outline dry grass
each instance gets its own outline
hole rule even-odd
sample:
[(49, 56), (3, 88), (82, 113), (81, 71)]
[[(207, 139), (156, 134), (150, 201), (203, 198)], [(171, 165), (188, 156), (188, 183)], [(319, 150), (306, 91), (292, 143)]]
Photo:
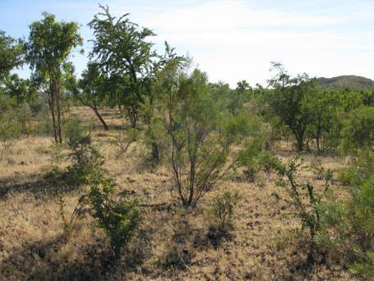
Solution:
[[(88, 218), (80, 220), (68, 238), (64, 235), (57, 202), (58, 194), (53, 186), (42, 178), (51, 165), (50, 159), (52, 139), (41, 137), (29, 137), (16, 142), (8, 151), (0, 150), (0, 280), (250, 280), (350, 280), (347, 272), (337, 265), (316, 264), (311, 268), (305, 267), (305, 246), (300, 240), (292, 239), (291, 231), (300, 227), (299, 221), (290, 214), (287, 204), (270, 196), (274, 191), (281, 192), (276, 185), (276, 174), (260, 174), (255, 183), (248, 183), (239, 176), (223, 182), (203, 199), (196, 209), (186, 211), (180, 207), (171, 189), (171, 176), (165, 167), (150, 168), (144, 159), (145, 149), (141, 144), (134, 144), (126, 154), (117, 159), (117, 149), (104, 141), (115, 135), (122, 122), (112, 110), (103, 113), (113, 129), (108, 132), (102, 131), (99, 123), (95, 122), (94, 139), (105, 156), (106, 168), (112, 176), (116, 177), (120, 192), (124, 192), (142, 199), (144, 213), (142, 226), (132, 243), (126, 250), (120, 263), (111, 267), (107, 257), (108, 246), (103, 232), (94, 227), (93, 222)], [(235, 216), (235, 227), (229, 236), (212, 238), (209, 234), (211, 220), (208, 213), (213, 197), (226, 190), (236, 190), (241, 194), (242, 199)], [(86, 190), (82, 188), (64, 195), (65, 206), (64, 211), (67, 216), (71, 214), (80, 195)], [(305, 161), (337, 170), (343, 164), (333, 158), (316, 158), (308, 156)], [(93, 112), (83, 108), (75, 108), (73, 112), (88, 120), (95, 120)], [(302, 176), (320, 185), (310, 172), (304, 172)], [(284, 161), (291, 157), (288, 152), (282, 154)]]

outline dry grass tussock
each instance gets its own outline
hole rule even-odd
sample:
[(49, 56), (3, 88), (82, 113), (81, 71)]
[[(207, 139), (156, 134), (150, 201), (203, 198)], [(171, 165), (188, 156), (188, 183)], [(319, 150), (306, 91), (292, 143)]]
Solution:
[[(134, 143), (125, 154), (118, 158), (118, 149), (105, 142), (117, 133), (115, 126), (121, 127), (122, 121), (113, 112), (109, 111), (103, 115), (114, 129), (107, 132), (102, 131), (98, 123), (93, 135), (95, 141), (106, 160), (105, 168), (116, 178), (120, 194), (141, 198), (143, 207), (143, 218), (141, 227), (131, 245), (124, 251), (122, 260), (113, 266), (108, 259), (108, 243), (103, 232), (94, 227), (92, 220), (88, 217), (80, 219), (69, 236), (64, 235), (58, 200), (60, 192), (42, 177), (51, 166), (52, 138), (40, 137), (28, 137), (14, 143), (10, 150), (0, 150), (0, 280), (349, 280), (349, 276), (345, 270), (334, 264), (318, 264), (311, 268), (305, 267), (302, 241), (294, 238), (300, 225), (285, 202), (271, 195), (275, 192), (282, 193), (276, 185), (277, 176), (274, 172), (267, 174), (261, 172), (254, 183), (247, 182), (241, 173), (223, 182), (213, 191), (203, 198), (196, 208), (187, 211), (181, 207), (171, 189), (171, 175), (164, 166), (150, 167), (145, 160), (145, 149), (141, 143)], [(235, 214), (233, 230), (226, 235), (215, 235), (209, 211), (213, 197), (227, 190), (237, 190), (242, 198)], [(82, 187), (64, 194), (64, 211), (66, 218), (72, 213), (79, 197), (89, 187)], [(333, 169), (344, 165), (337, 160), (330, 158), (316, 158), (308, 156), (305, 161)], [(74, 112), (89, 120), (93, 120), (93, 112), (78, 107)], [(304, 172), (302, 176), (311, 180), (318, 186), (323, 185), (312, 173)], [(290, 156), (285, 152), (282, 157), (286, 161)]]

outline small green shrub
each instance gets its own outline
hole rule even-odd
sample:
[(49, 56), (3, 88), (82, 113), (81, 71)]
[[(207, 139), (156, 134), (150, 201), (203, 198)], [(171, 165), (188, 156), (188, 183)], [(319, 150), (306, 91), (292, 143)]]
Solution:
[(349, 116), (344, 125), (342, 132), (342, 148), (344, 152), (356, 152), (361, 149), (366, 148), (372, 149), (374, 143), (374, 107), (370, 106), (363, 106), (358, 108), (351, 112)]
[(281, 165), (281, 163), (279, 159), (271, 154), (271, 152), (267, 151), (262, 151), (257, 157), (258, 166), (263, 169), (268, 173), (270, 173), (271, 170), (274, 169), (276, 170), (279, 165)]
[(365, 253), (365, 258), (362, 258), (350, 265), (349, 270), (351, 274), (355, 276), (360, 277), (365, 280), (373, 280), (374, 278), (374, 252), (370, 251), (369, 251)]
[(48, 136), (53, 134), (53, 126), (52, 121), (49, 115), (45, 114), (41, 114), (36, 117), (36, 123), (33, 128), (33, 134), (39, 136)]
[(281, 162), (278, 158), (273, 156), (270, 151), (262, 151), (262, 149), (258, 151), (250, 149), (251, 153), (244, 159), (242, 158), (241, 162), (245, 168), (244, 173), (246, 177), (250, 182), (254, 182), (258, 173), (263, 170), (267, 173), (271, 173), (271, 170), (276, 170), (278, 166), (279, 166)]
[(104, 230), (110, 241), (110, 245), (116, 260), (120, 258), (121, 250), (130, 242), (136, 231), (140, 223), (141, 219), (138, 199), (131, 200), (117, 199), (114, 194), (116, 186), (114, 180), (110, 178), (102, 167), (103, 162), (99, 153), (93, 148), (89, 146), (86, 137), (83, 140), (77, 141), (75, 145), (85, 147), (79, 149), (71, 154), (73, 163), (65, 171), (58, 175), (58, 179), (64, 186), (77, 186), (83, 184), (91, 185), (90, 191), (80, 197), (74, 210), (69, 219), (66, 216), (64, 211), (65, 203), (61, 194), (57, 202), (59, 206), (59, 213), (62, 220), (62, 225), (66, 234), (68, 235), (79, 218), (83, 217), (82, 212), (85, 208), (89, 208), (91, 216), (96, 220), (98, 227)]
[(22, 103), (24, 104), (20, 104), (16, 110), (16, 118), (18, 122), (20, 125), (22, 133), (23, 134), (27, 135), (28, 134), (31, 132), (31, 124), (30, 126), (31, 113), (30, 106), (26, 103)]
[[(374, 276), (374, 197), (373, 152), (366, 152), (353, 162), (352, 166), (344, 173), (345, 177), (345, 183), (348, 184), (348, 196), (342, 199), (332, 194), (327, 202), (321, 204), (320, 209), (322, 216), (323, 227), (316, 238), (317, 243), (328, 249), (342, 261), (350, 265), (351, 273), (366, 280), (371, 280)], [(342, 256), (346, 257), (342, 260)]]
[(77, 142), (81, 139), (85, 137), (87, 135), (86, 130), (86, 128), (83, 123), (77, 116), (74, 116), (70, 118), (65, 120), (62, 126), (62, 130), (63, 136), (67, 139), (69, 146), (70, 146)]
[(357, 157), (353, 159), (352, 163), (351, 163), (350, 167), (341, 169), (341, 170), (338, 176), (338, 180), (343, 184), (347, 186), (357, 186), (361, 184), (367, 180), (373, 174), (374, 168), (374, 152), (363, 151), (359, 153)]
[(7, 112), (0, 116), (0, 141), (2, 142), (3, 146), (5, 149), (9, 149), (12, 144), (13, 141), (19, 139), (22, 135), (22, 125), (18, 120), (16, 115), (10, 112)]
[[(374, 200), (373, 191), (374, 180), (369, 184), (362, 186), (362, 195), (358, 195), (357, 198), (351, 197), (347, 202), (341, 202), (335, 198), (324, 204), (322, 209), (324, 228), (320, 232), (316, 238), (317, 243), (321, 246), (330, 250), (331, 254), (337, 256), (339, 261), (349, 265), (352, 273), (366, 280), (372, 280), (374, 271), (373, 255), (374, 249), (373, 245), (374, 235), (374, 222), (373, 218), (374, 214), (373, 204)], [(368, 187), (370, 185), (370, 193), (366, 192)]]
[(33, 116), (36, 116), (44, 112), (45, 113), (47, 113), (48, 109), (48, 105), (47, 104), (43, 99), (39, 98), (30, 103), (30, 109)]
[[(95, 171), (102, 171), (103, 159), (100, 153), (94, 145), (92, 145), (91, 137), (88, 135), (81, 135), (80, 131), (76, 131), (72, 130), (73, 133), (70, 135), (68, 143), (70, 152), (63, 156), (61, 153), (62, 145), (55, 145), (51, 155), (52, 161), (52, 169), (47, 173), (45, 177), (53, 180), (57, 184), (69, 189), (78, 187), (85, 184), (90, 184), (90, 178)], [(72, 163), (63, 171), (61, 171), (58, 165), (64, 158)]]
[(64, 181), (68, 186), (72, 187), (76, 187), (80, 185), (86, 184), (90, 184), (90, 180), (91, 174), (97, 171), (101, 171), (103, 163), (103, 158), (98, 150), (92, 145), (90, 136), (85, 136), (72, 142), (72, 141), (69, 142), (70, 150), (71, 151), (67, 156), (72, 163), (67, 169), (62, 176)]
[(98, 180), (93, 180), (93, 184), (90, 193), (87, 195), (88, 201), (93, 211), (92, 216), (98, 222), (98, 227), (102, 228), (110, 239), (110, 246), (114, 253), (116, 259), (120, 259), (121, 251), (131, 240), (140, 224), (141, 219), (141, 215), (139, 207), (139, 200), (135, 199), (130, 201), (120, 200), (115, 200), (114, 197), (115, 184), (113, 180), (100, 176)]
[(235, 192), (226, 191), (223, 195), (217, 196), (213, 199), (213, 205), (211, 209), (211, 212), (214, 217), (218, 222), (219, 226), (221, 229), (225, 229), (226, 226), (232, 222), (233, 217), (235, 213), (235, 209), (240, 200), (240, 197), (237, 192)]
[(332, 178), (332, 174), (330, 170), (325, 171), (324, 176), (324, 188), (319, 193), (311, 183), (302, 183), (298, 182), (298, 178), (299, 172), (302, 167), (302, 163), (299, 156), (285, 164), (277, 165), (278, 181), (278, 185), (282, 187), (287, 192), (289, 199), (285, 200), (295, 207), (297, 216), (300, 218), (303, 228), (307, 228), (309, 232), (310, 251), (307, 259), (312, 262), (314, 258), (314, 255), (318, 249), (315, 241), (317, 233), (321, 230), (322, 226), (321, 219), (322, 216), (320, 208), (322, 199), (326, 197), (329, 191), (330, 183)]

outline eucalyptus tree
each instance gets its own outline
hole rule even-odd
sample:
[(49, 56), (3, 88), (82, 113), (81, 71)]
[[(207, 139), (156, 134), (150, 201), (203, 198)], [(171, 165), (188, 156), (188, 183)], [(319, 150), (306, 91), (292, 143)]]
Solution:
[(23, 62), (24, 46), (18, 41), (11, 37), (6, 35), (5, 31), (0, 30), (0, 81), (4, 79), (14, 67), (20, 66)]
[(307, 105), (306, 100), (308, 96), (312, 95), (315, 91), (316, 79), (309, 78), (307, 74), (300, 75), (294, 78), (291, 78), (280, 63), (273, 63), (273, 68), (278, 72), (276, 76), (269, 81), (269, 85), (273, 87), (273, 93), (270, 98), (270, 105), (273, 111), (291, 131), (295, 138), (298, 151), (304, 150), (305, 146), (305, 138), (308, 126), (311, 124), (313, 117)]
[(62, 142), (61, 126), (62, 112), (62, 99), (61, 95), (62, 79), (63, 72), (67, 62), (73, 49), (83, 44), (83, 40), (78, 31), (80, 26), (75, 22), (57, 22), (55, 16), (44, 11), (42, 20), (33, 22), (30, 26), (30, 33), (28, 41), (26, 45), (27, 50), (26, 59), (32, 69), (35, 80), (39, 82), (40, 88), (45, 82), (48, 86), (48, 101), (52, 117), (54, 133), (55, 142)]
[(336, 127), (339, 125), (338, 116), (339, 98), (337, 92), (330, 90), (319, 90), (308, 96), (305, 101), (307, 110), (310, 114), (312, 118), (311, 119), (310, 124), (307, 129), (309, 136), (315, 140), (316, 146), (317, 154), (320, 154), (321, 150), (321, 141), (335, 141), (332, 139), (328, 139), (337, 135), (336, 129), (340, 130)]
[(5, 82), (5, 89), (4, 91), (6, 95), (10, 98), (15, 100), (17, 108), (20, 104), (21, 104), (25, 102), (31, 103), (36, 97), (37, 92), (35, 87), (32, 82), (28, 79), (24, 79), (20, 78), (17, 74), (13, 74), (9, 76), (8, 76)]
[(108, 130), (108, 126), (104, 119), (99, 111), (99, 107), (102, 106), (107, 98), (108, 89), (108, 81), (105, 76), (101, 72), (97, 64), (93, 62), (89, 62), (86, 70), (82, 74), (82, 78), (78, 84), (79, 88), (76, 92), (76, 97), (83, 105), (87, 106), (92, 109), (103, 126), (104, 130)]
[(145, 102), (147, 79), (152, 63), (152, 59), (157, 57), (156, 53), (152, 51), (152, 43), (147, 41), (148, 37), (156, 35), (149, 29), (140, 27), (135, 23), (131, 22), (127, 13), (118, 18), (111, 15), (108, 7), (100, 6), (102, 12), (95, 15), (93, 20), (88, 25), (94, 32), (93, 48), (90, 54), (90, 58), (95, 59), (103, 72), (110, 78), (114, 78), (113, 81), (121, 91), (118, 100), (119, 105), (124, 107), (130, 120), (132, 127), (136, 127), (139, 116), (140, 106)]
[(246, 80), (242, 80), (237, 83), (237, 87), (236, 88), (232, 93), (229, 100), (228, 108), (232, 115), (237, 115), (243, 110), (245, 103), (249, 101), (251, 92), (252, 92), (252, 89)]

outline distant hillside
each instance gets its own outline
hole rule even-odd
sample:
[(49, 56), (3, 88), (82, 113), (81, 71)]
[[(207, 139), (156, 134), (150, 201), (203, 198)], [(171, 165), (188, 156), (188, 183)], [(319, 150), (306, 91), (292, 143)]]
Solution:
[(331, 78), (323, 78), (325, 77), (318, 78), (319, 83), (318, 81), (320, 87), (323, 88), (342, 90), (348, 88), (354, 90), (374, 90), (374, 81), (370, 79), (364, 77), (351, 75), (345, 75), (343, 76), (339, 76)]

